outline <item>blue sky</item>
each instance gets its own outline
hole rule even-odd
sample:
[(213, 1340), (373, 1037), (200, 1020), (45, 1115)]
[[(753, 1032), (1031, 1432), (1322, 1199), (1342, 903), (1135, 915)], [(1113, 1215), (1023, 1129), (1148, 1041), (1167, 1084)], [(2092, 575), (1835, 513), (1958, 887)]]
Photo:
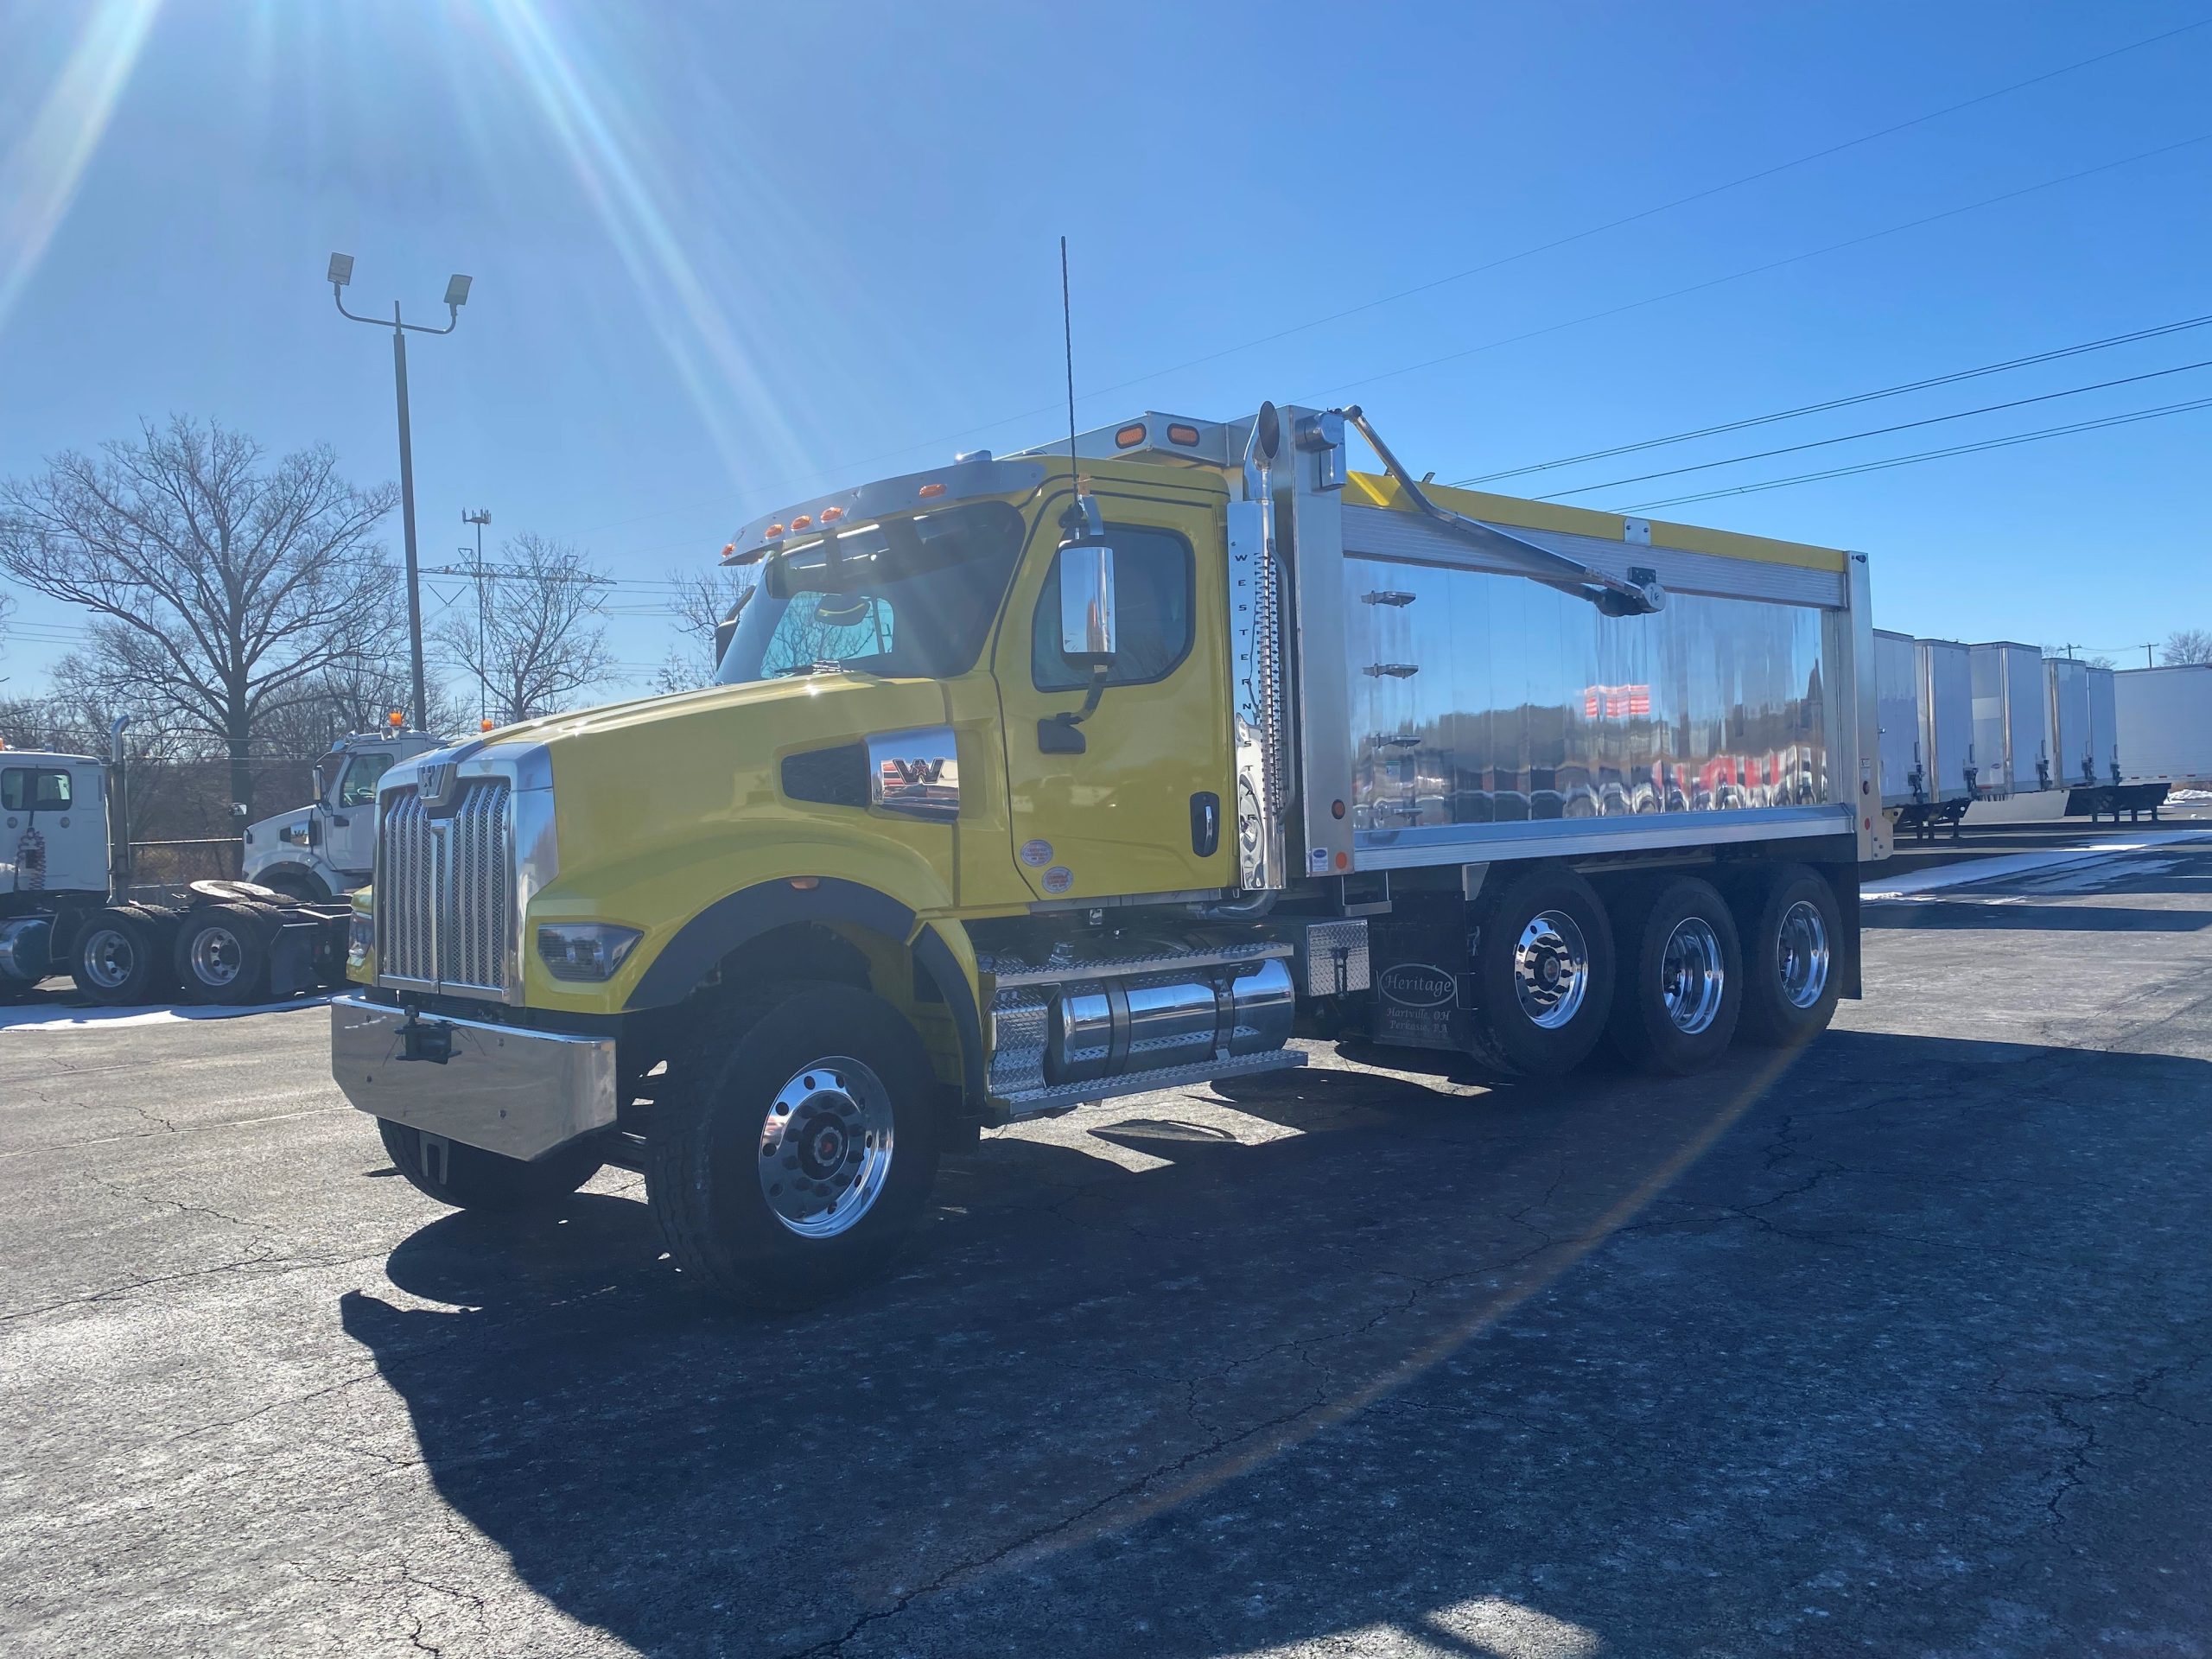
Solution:
[[(709, 562), (740, 520), (834, 485), (1050, 436), (1061, 387), (1057, 237), (1073, 244), (1077, 384), (1086, 426), (1148, 406), (1214, 416), (1280, 401), (1361, 401), (1410, 464), (1451, 480), (2212, 313), (2212, 141), (2209, 26), (1541, 254), (1446, 277), (2198, 21), (2183, 4), (1300, 5), (587, 6), (527, 0), (336, 3), (0, 0), (0, 474), (174, 411), (219, 416), (279, 450), (327, 440), (364, 483), (397, 476), (387, 343), (334, 315), (321, 273), (334, 247), (359, 258), (350, 302), (434, 320), (448, 272), (476, 278), (459, 332), (411, 353), (419, 518), (427, 562), (461, 544), (464, 508), (489, 506), (494, 537), (525, 528), (574, 538), (633, 585)], [(1924, 634), (2121, 647), (2212, 621), (2202, 489), (2211, 410), (1987, 454), (1668, 510), (1668, 516), (1869, 550), (1881, 624)], [(2212, 327), (1768, 429), (1544, 476), (1552, 490), (2212, 359)], [(2212, 395), (2212, 370), (1574, 500), (1611, 506)], [(82, 617), (30, 597), (0, 673), (33, 690)], [(626, 587), (616, 653), (642, 679), (669, 644), (652, 587)], [(1637, 302), (2175, 144), (2163, 153), (1675, 298)], [(1421, 292), (1313, 327), (1313, 320), (1427, 283)]]

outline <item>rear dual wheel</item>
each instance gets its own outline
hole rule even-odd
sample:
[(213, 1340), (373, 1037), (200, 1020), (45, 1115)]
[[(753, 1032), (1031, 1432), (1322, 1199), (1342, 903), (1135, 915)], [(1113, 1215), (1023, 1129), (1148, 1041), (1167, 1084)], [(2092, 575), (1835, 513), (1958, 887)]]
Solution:
[(1675, 877), (1625, 891), (1618, 907), (1624, 976), (1616, 994), (1608, 1033), (1613, 1049), (1638, 1069), (1677, 1075), (1700, 1070), (1719, 1059), (1737, 1032), (1744, 999), (1743, 961), (1734, 917), (1719, 891), (1701, 879)]
[(1763, 880), (1738, 891), (1737, 912), (1747, 943), (1741, 1033), (1744, 1040), (1765, 1046), (1796, 1046), (1808, 1041), (1831, 1023), (1840, 993), (1835, 959), (1842, 938), (1840, 911), (1830, 885), (1809, 867), (1779, 866)]
[(1585, 1060), (1605, 1032), (1614, 995), (1616, 964), (1613, 930), (1605, 906), (1586, 880), (1569, 870), (1537, 868), (1512, 880), (1478, 906), (1471, 963), (1478, 1010), (1478, 1058), (1508, 1076), (1550, 1077), (1563, 1074)]
[(195, 906), (186, 913), (178, 929), (171, 963), (188, 998), (217, 1005), (238, 1006), (264, 1000), (268, 993), (273, 921), (245, 904), (221, 903)]
[(1583, 1062), (1601, 1039), (1637, 1068), (1666, 1074), (1691, 1073), (1717, 1062), (1733, 1040), (1790, 1047), (1808, 1041), (1830, 1023), (1839, 995), (1834, 961), (1841, 939), (1840, 912), (1827, 881), (1807, 866), (1779, 864), (1748, 874), (1726, 898), (1711, 883), (1694, 877), (1662, 877), (1610, 888), (1610, 906), (1579, 875), (1560, 869), (1530, 871), (1478, 905), (1471, 965), (1478, 1011), (1475, 1043), (1478, 1058), (1509, 1077), (1557, 1077)]
[(141, 1006), (158, 1000), (172, 987), (163, 921), (136, 906), (111, 906), (93, 914), (78, 931), (67, 967), (79, 992), (95, 1003), (114, 1007)]

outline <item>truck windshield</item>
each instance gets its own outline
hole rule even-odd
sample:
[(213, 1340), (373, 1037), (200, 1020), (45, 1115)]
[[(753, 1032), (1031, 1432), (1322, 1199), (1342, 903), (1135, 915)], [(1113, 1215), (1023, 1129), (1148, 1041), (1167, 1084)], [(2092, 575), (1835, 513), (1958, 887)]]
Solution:
[(1024, 529), (1021, 515), (1007, 504), (983, 501), (857, 528), (823, 541), (770, 556), (756, 596), (747, 607), (717, 674), (719, 683), (735, 683), (842, 670), (887, 677), (948, 678), (969, 671), (980, 652), (1021, 544)]

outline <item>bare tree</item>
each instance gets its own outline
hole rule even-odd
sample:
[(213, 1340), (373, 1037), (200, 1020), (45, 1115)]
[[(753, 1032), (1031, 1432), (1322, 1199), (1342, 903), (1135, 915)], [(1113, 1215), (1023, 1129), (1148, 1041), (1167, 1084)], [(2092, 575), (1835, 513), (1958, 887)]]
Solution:
[(660, 691), (673, 693), (699, 689), (712, 683), (720, 664), (715, 647), (715, 631), (741, 595), (751, 589), (758, 576), (758, 566), (718, 567), (707, 570), (683, 569), (671, 570), (667, 579), (674, 592), (667, 607), (674, 617), (680, 643), (671, 649), (655, 676), (654, 683)]
[(607, 678), (614, 664), (601, 616), (601, 590), (607, 581), (572, 543), (527, 531), (503, 543), (500, 572), (493, 578), (480, 644), (476, 619), (454, 614), (435, 632), (439, 645), (454, 665), (488, 687), (493, 709), (513, 721), (556, 711), (577, 693)]
[(230, 754), (232, 799), (251, 809), (253, 738), (262, 719), (329, 667), (371, 653), (391, 627), (393, 576), (371, 531), (396, 499), (391, 486), (364, 492), (338, 477), (334, 451), (320, 445), (267, 465), (258, 443), (218, 423), (174, 416), (163, 428), (144, 423), (137, 440), (108, 443), (99, 459), (68, 451), (49, 459), (42, 475), (0, 484), (0, 568), (33, 589), (92, 609), (90, 656), (101, 683), (118, 702), (142, 701), (181, 724), (219, 737)]
[(2163, 663), (2168, 665), (2212, 664), (2212, 630), (2181, 630), (2171, 633), (2163, 645), (2160, 654)]
[[(347, 734), (385, 730), (391, 712), (406, 709), (410, 675), (404, 656), (394, 654), (336, 664), (303, 684), (299, 697), (269, 715), (261, 747), (272, 756), (309, 760), (327, 752), (333, 742)], [(475, 728), (474, 710), (465, 713), (448, 686), (433, 676), (425, 683), (429, 709), (416, 716), (414, 724), (429, 733), (451, 735)]]

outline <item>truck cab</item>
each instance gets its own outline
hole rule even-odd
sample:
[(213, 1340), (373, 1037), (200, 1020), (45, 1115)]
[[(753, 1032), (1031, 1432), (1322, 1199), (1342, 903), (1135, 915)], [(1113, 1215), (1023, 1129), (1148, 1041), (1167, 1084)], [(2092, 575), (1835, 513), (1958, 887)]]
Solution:
[(365, 884), (374, 859), (376, 799), (384, 774), (399, 760), (436, 749), (442, 741), (423, 732), (371, 733), (347, 735), (315, 764), (315, 795), (304, 807), (257, 821), (245, 830), (242, 867), (244, 879), (307, 903), (320, 903)]
[(27, 900), (31, 894), (106, 893), (108, 884), (108, 823), (102, 764), (88, 756), (0, 749), (0, 893)]

